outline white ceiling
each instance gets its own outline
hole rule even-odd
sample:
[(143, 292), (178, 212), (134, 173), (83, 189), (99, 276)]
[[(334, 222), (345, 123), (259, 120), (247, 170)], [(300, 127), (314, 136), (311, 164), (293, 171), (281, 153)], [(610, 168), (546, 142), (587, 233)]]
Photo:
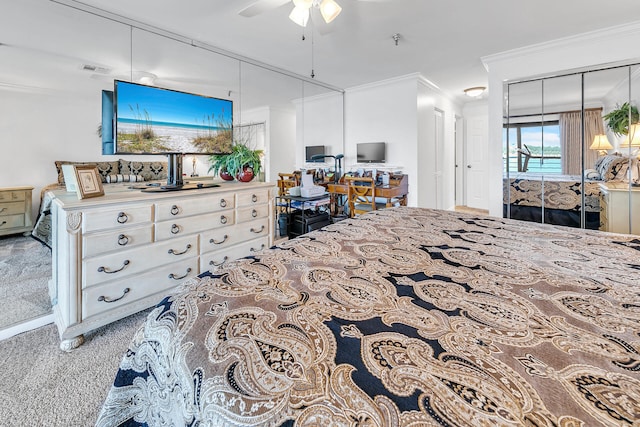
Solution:
[[(305, 76), (315, 73), (315, 80), (342, 88), (347, 88), (417, 72), (464, 103), (463, 88), (487, 85), (487, 74), (481, 62), (481, 57), (529, 45), (640, 20), (640, 11), (636, 0), (538, 0), (534, 1), (492, 0), (337, 0), (344, 10), (330, 25), (309, 25), (305, 31), (287, 18), (293, 4), (288, 3), (252, 17), (239, 16), (238, 12), (256, 0), (189, 0), (180, 2), (173, 0), (84, 0), (80, 3), (117, 14)], [(0, 42), (11, 46), (12, 24), (17, 32), (25, 26), (15, 19), (0, 31)], [(23, 46), (47, 51), (46, 36), (20, 42)], [(45, 6), (63, 8), (67, 6), (40, 0)], [(12, 0), (0, 0), (4, 9), (11, 8)], [(397, 47), (392, 36), (397, 32), (400, 37)], [(72, 5), (74, 0), (61, 0)]]

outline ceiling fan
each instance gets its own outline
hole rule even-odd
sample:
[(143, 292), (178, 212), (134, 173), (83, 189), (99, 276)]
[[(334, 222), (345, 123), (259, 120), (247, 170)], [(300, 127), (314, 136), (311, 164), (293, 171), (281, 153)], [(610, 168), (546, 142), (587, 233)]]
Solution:
[[(334, 20), (340, 13), (342, 9), (335, 0), (258, 0), (244, 8), (238, 12), (239, 16), (252, 17), (260, 14), (266, 11), (279, 7), (291, 2), (293, 3), (294, 7), (289, 16), (292, 21), (301, 26), (305, 27), (309, 21), (311, 8), (318, 8), (324, 20), (327, 24)], [(357, 1), (380, 2), (389, 1), (391, 0), (359, 0)]]

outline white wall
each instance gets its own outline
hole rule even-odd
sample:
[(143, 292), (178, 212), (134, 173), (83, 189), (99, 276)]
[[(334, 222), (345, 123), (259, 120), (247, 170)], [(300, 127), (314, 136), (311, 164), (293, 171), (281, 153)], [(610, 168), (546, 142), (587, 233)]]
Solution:
[(491, 215), (502, 216), (502, 138), (504, 82), (517, 79), (597, 66), (604, 64), (635, 62), (640, 58), (640, 22), (587, 33), (489, 56), (482, 58), (489, 73), (489, 143), (488, 154), (489, 176), (489, 207)]

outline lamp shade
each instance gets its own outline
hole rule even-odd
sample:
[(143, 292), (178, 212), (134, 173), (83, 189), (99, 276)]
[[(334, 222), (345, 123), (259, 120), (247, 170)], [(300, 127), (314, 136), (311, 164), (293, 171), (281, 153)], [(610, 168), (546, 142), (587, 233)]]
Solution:
[(309, 8), (300, 5), (296, 5), (290, 14), (289, 17), (292, 21), (301, 26), (306, 28), (309, 19), (310, 13)]
[(329, 23), (335, 19), (340, 13), (342, 9), (334, 0), (323, 0), (320, 6), (320, 11), (322, 16), (326, 23)]
[(608, 150), (613, 148), (613, 147), (609, 142), (607, 136), (604, 134), (598, 134), (594, 136), (594, 138), (593, 142), (589, 148), (593, 150)]
[(633, 124), (629, 126), (629, 131), (620, 145), (620, 147), (640, 147), (640, 124)]

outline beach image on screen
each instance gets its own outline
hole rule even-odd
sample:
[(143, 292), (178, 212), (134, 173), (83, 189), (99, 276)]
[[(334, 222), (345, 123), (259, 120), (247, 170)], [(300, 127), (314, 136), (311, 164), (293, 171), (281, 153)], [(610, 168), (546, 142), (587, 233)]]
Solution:
[(232, 145), (232, 101), (120, 81), (116, 81), (115, 89), (116, 133), (116, 153), (192, 153), (211, 154), (230, 153)]

